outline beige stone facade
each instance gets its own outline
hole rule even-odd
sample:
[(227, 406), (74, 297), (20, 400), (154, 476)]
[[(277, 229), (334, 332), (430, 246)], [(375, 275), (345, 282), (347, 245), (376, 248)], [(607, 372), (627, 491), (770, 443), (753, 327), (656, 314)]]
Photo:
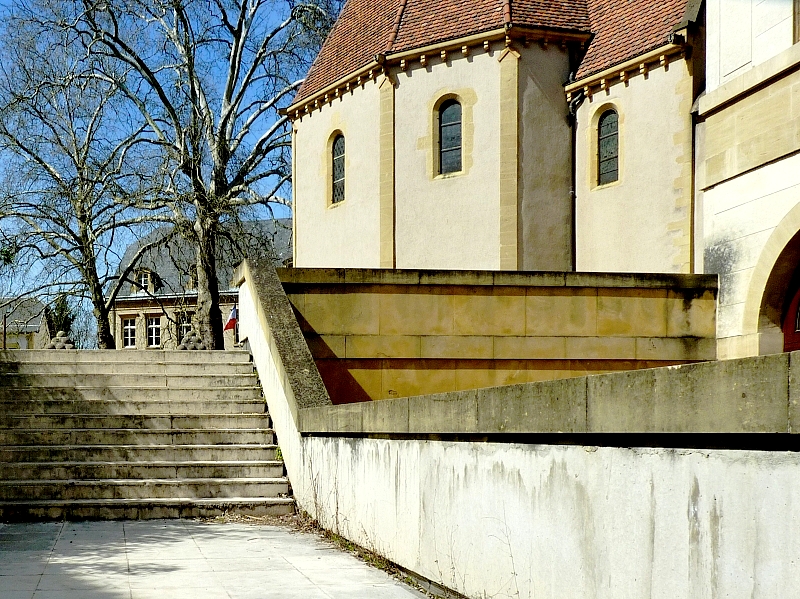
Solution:
[[(176, 349), (181, 342), (183, 334), (194, 326), (194, 320), (196, 297), (189, 295), (182, 297), (128, 297), (117, 300), (110, 316), (112, 330), (118, 350), (138, 349), (143, 350), (165, 350)], [(227, 293), (220, 296), (220, 306), (224, 322), (228, 318), (237, 300), (236, 293)], [(224, 331), (224, 350), (239, 348), (237, 329)]]
[[(638, 65), (627, 74), (625, 80), (616, 76), (598, 89), (590, 88), (577, 112), (576, 195), (576, 217), (577, 271), (692, 273), (692, 158), (693, 125), (691, 111), (693, 101), (690, 63), (679, 53), (662, 65), (657, 55), (647, 66), (646, 74), (641, 72)], [(598, 123), (600, 116), (608, 110), (615, 110), (619, 116), (619, 180), (603, 185), (598, 184)], [(583, 93), (579, 83), (572, 88)]]
[[(788, 309), (800, 286), (800, 50), (800, 3), (792, 0), (709, 0), (686, 3), (685, 14), (660, 41), (620, 60), (598, 60), (591, 47), (613, 50), (608, 37), (591, 41), (586, 61), (605, 67), (587, 71), (580, 64), (587, 37), (516, 30), (510, 26), (376, 58), (374, 62), (290, 107), (295, 130), (296, 266), (411, 268), (470, 270), (695, 273), (718, 274), (720, 279), (717, 331), (720, 357), (736, 357), (784, 351), (795, 314)], [(450, 97), (462, 103), (462, 171), (445, 175), (437, 174), (437, 108)], [(346, 126), (354, 128), (348, 135), (347, 200), (337, 207), (326, 204), (330, 177), (327, 141)], [(610, 109), (618, 114), (617, 180), (599, 184), (599, 118)], [(615, 33), (623, 44), (640, 32), (625, 27)]]
[[(532, 270), (565, 270), (571, 268), (570, 134), (562, 84), (569, 75), (569, 54), (559, 45), (505, 45), (502, 40), (493, 39), (457, 52), (444, 51), (374, 72), (341, 96), (294, 120), (295, 180), (295, 265), (299, 267), (358, 267)], [(438, 174), (438, 108), (445, 100), (456, 99), (462, 106), (462, 168), (458, 173)], [(345, 201), (331, 202), (330, 141), (340, 133), (346, 138)]]
[(794, 45), (709, 92), (698, 102), (700, 140), (697, 165), (698, 202), (702, 212), (705, 271), (720, 273), (719, 317), (718, 321), (719, 351), (721, 357), (738, 357), (779, 352), (784, 350), (784, 325), (797, 317), (786, 310), (797, 288), (798, 245), (800, 190), (800, 94), (800, 45)]
[(298, 269), (279, 269), (279, 275), (328, 390), (335, 402), (380, 399), (572, 377), (593, 373), (635, 369), (715, 359), (716, 277), (531, 274), (464, 272), (457, 275), (403, 270), (385, 278), (379, 271)]

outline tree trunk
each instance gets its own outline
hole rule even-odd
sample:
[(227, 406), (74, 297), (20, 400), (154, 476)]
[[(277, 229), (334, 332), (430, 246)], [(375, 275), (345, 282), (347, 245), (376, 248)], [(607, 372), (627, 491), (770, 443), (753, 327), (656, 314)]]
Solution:
[(196, 251), (197, 273), (198, 282), (197, 287), (197, 310), (196, 317), (200, 335), (208, 349), (224, 350), (224, 341), (222, 316), (219, 304), (219, 285), (216, 267), (216, 224), (209, 219), (204, 222), (199, 217), (195, 224), (195, 232), (197, 236)]
[(82, 273), (88, 287), (93, 307), (93, 314), (96, 320), (97, 330), (97, 349), (116, 349), (115, 340), (113, 336), (109, 319), (110, 309), (106, 306), (103, 287), (97, 274), (96, 262), (93, 247), (89, 241), (85, 240), (83, 253), (86, 266)]
[(97, 323), (97, 343), (98, 349), (117, 349), (111, 328), (111, 324), (109, 320), (109, 314), (104, 305), (99, 307), (95, 304), (93, 312)]

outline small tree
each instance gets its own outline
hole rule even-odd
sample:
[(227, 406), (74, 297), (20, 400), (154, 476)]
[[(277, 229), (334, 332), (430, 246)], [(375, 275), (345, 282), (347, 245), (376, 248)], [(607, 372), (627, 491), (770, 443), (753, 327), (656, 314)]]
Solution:
[(77, 34), (87, 55), (93, 57), (97, 79), (119, 91), (140, 115), (144, 128), (139, 136), (164, 156), (163, 197), (170, 202), (173, 221), (179, 231), (193, 241), (196, 255), (198, 294), (197, 317), (201, 335), (209, 348), (223, 348), (223, 336), (216, 262), (216, 247), (221, 224), (234, 217), (245, 207), (259, 205), (266, 207), (285, 202), (276, 194), (290, 180), (290, 132), (287, 119), (277, 111), (288, 104), (301, 82), (299, 74), (304, 72), (331, 24), (337, 4), (321, 0), (294, 1), (276, 0), (85, 0), (69, 4), (71, 13), (54, 20), (53, 25), (69, 28)]
[(76, 317), (73, 307), (69, 305), (67, 295), (62, 293), (57, 296), (52, 306), (46, 307), (45, 314), (51, 334), (61, 331), (70, 332)]

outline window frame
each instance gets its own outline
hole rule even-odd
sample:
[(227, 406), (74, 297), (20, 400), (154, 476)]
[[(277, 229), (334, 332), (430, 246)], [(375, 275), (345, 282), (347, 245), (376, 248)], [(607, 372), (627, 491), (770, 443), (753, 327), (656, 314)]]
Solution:
[(135, 274), (134, 281), (135, 289), (137, 293), (142, 293), (150, 291), (153, 278), (151, 271), (144, 269), (138, 269)]
[[(183, 339), (192, 329), (192, 320), (195, 314), (194, 312), (184, 311), (186, 312), (180, 312), (176, 314), (176, 330), (178, 339), (178, 343), (181, 343)], [(184, 334), (183, 330), (185, 326), (187, 329)]]
[[(458, 97), (446, 96), (438, 103), (436, 110), (436, 162), (437, 166), (436, 171), (438, 176), (449, 176), (458, 174), (464, 172), (464, 132), (463, 128), (464, 120), (464, 108), (462, 103)], [(445, 127), (457, 127), (458, 133), (458, 144), (445, 148), (443, 145)], [(452, 152), (458, 150), (458, 169), (444, 171), (444, 156), (445, 152)], [(458, 120), (445, 123), (443, 121), (443, 116), (445, 111), (454, 106), (458, 106)]]
[[(338, 205), (345, 201), (347, 196), (346, 191), (346, 139), (344, 135), (341, 131), (335, 131), (331, 138), (329, 155), (330, 163), (330, 205)], [(341, 154), (337, 154), (337, 143), (341, 140), (342, 145), (341, 150)], [(337, 160), (339, 161), (340, 167), (341, 177), (337, 179)], [(340, 189), (340, 196), (337, 200), (337, 184)]]
[[(596, 153), (594, 185), (598, 187), (602, 187), (620, 182), (620, 172), (620, 114), (618, 109), (614, 106), (606, 106), (598, 110), (598, 115), (594, 131), (596, 147)], [(612, 115), (616, 117), (614, 133), (603, 135), (602, 128), (605, 120)], [(603, 141), (614, 137), (614, 154), (610, 157), (603, 158)], [(615, 178), (608, 180), (603, 180), (603, 167), (604, 163), (607, 164), (613, 160), (616, 164), (616, 168), (608, 172), (615, 172)]]
[(136, 317), (130, 318), (126, 318), (122, 317), (122, 348), (136, 348), (136, 337), (137, 319)]
[(146, 332), (147, 348), (161, 348), (162, 340), (162, 334), (161, 315), (148, 315), (145, 322), (146, 328)]

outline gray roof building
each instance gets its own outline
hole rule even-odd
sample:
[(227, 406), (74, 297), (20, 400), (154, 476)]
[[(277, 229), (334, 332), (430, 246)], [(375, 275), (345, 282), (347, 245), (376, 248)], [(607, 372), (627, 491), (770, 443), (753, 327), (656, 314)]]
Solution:
[[(135, 280), (135, 273), (144, 270), (151, 272), (155, 278), (149, 291), (156, 296), (177, 296), (194, 295), (196, 264), (194, 249), (190, 242), (176, 233), (173, 227), (160, 227), (127, 248), (120, 265), (118, 274), (128, 265), (142, 246), (162, 238), (165, 242), (146, 251), (130, 278)], [(247, 221), (240, 223), (235, 227), (224, 228), (220, 236), (217, 251), (217, 271), (221, 292), (230, 291), (230, 282), (235, 268), (246, 256), (272, 259), (276, 265), (285, 265), (292, 255), (292, 219), (271, 220)], [(126, 282), (117, 299), (130, 298), (142, 295), (142, 289), (132, 282)]]
[(9, 334), (19, 334), (36, 333), (40, 331), (45, 317), (45, 306), (37, 299), (32, 298), (24, 299), (0, 298), (0, 319), (4, 313), (8, 314), (6, 322), (7, 330)]

